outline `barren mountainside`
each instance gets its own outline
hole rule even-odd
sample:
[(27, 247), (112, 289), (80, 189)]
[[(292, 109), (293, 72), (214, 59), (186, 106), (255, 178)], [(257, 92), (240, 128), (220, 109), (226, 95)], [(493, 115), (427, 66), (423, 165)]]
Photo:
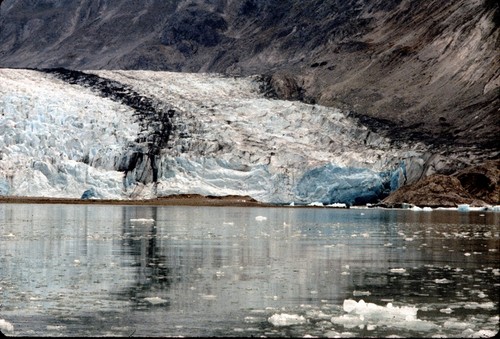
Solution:
[[(490, 0), (430, 1), (382, 0), (283, 1), (279, 0), (170, 0), (125, 1), (109, 0), (39, 0), (35, 1), (3, 0), (0, 4), (0, 68), (61, 68), (81, 70), (144, 70), (225, 74), (232, 76), (261, 75), (265, 85), (261, 88), (269, 97), (313, 103), (342, 109), (377, 133), (387, 136), (396, 144), (407, 141), (421, 142), (434, 150), (434, 157), (447, 157), (446, 164), (440, 167), (443, 174), (450, 174), (463, 167), (498, 158), (500, 127), (500, 11), (498, 2)], [(454, 154), (467, 158), (467, 164), (452, 161)]]

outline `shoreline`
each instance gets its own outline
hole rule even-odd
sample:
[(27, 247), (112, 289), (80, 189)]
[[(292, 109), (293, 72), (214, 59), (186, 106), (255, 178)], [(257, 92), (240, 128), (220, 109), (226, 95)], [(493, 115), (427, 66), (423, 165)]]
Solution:
[[(316, 204), (296, 205), (260, 202), (248, 196), (229, 195), (227, 196), (205, 196), (197, 194), (181, 194), (149, 199), (124, 200), (116, 199), (89, 199), (46, 197), (20, 196), (0, 196), (0, 203), (11, 204), (65, 204), (88, 205), (113, 205), (146, 206), (189, 206), (193, 207), (200, 206), (241, 207), (272, 207), (301, 208), (330, 208), (337, 209), (364, 208), (369, 209), (380, 208), (387, 209), (424, 210), (428, 209), (437, 210), (441, 209), (460, 210), (459, 206), (455, 207), (445, 206), (418, 206), (410, 204), (396, 204), (389, 206), (382, 204), (378, 204), (362, 206), (350, 206), (344, 207), (328, 205), (321, 206)], [(499, 211), (500, 206), (484, 206), (478, 207), (465, 205), (467, 211)]]
[(177, 206), (227, 206), (250, 207), (280, 207), (289, 205), (272, 204), (260, 202), (248, 196), (206, 196), (195, 194), (181, 194), (149, 199), (126, 200), (114, 199), (88, 199), (68, 198), (46, 197), (9, 196), (0, 196), (0, 203), (27, 204), (78, 204), (101, 205), (130, 205)]

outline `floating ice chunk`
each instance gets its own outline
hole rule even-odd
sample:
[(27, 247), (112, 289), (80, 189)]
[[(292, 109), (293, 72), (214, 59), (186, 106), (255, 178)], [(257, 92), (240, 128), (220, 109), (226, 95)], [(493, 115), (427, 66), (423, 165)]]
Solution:
[(444, 313), (449, 314), (453, 312), (453, 310), (449, 307), (445, 308), (438, 310), (442, 313)]
[(445, 278), (441, 278), (443, 279), (435, 279), (434, 282), (438, 284), (445, 284), (452, 283), (452, 281)]
[(268, 318), (268, 321), (275, 326), (288, 326), (302, 324), (306, 323), (306, 319), (303, 316), (295, 314), (288, 314), (285, 313), (281, 314), (275, 314)]
[(257, 216), (256, 215), (255, 220), (259, 221), (263, 221), (267, 220), (267, 217), (263, 216)]
[(416, 307), (410, 307), (406, 306), (398, 307), (394, 307), (392, 303), (388, 303), (386, 307), (381, 306), (371, 303), (367, 303), (362, 300), (358, 302), (354, 300), (349, 299), (345, 300), (344, 299), (343, 308), (347, 313), (352, 313), (362, 315), (366, 318), (381, 319), (385, 318), (389, 319), (412, 320), (416, 319), (417, 309)]
[(217, 299), (217, 296), (215, 295), (209, 294), (205, 294), (201, 296), (203, 299), (208, 300), (213, 300)]
[(494, 338), (499, 333), (491, 330), (485, 330), (483, 329), (471, 334), (470, 337), (475, 338)]
[(347, 208), (347, 205), (344, 203), (331, 203), (333, 204), (328, 204), (327, 207), (340, 208)]
[(324, 207), (323, 203), (319, 202), (312, 202), (307, 205), (310, 206)]
[(478, 302), (470, 302), (464, 305), (465, 310), (466, 309), (475, 309), (479, 308), (486, 309), (494, 309), (495, 307), (494, 303), (492, 302), (476, 303)]
[(492, 211), (496, 212), (500, 212), (500, 205), (496, 205), (491, 208), (492, 210)]
[(371, 294), (371, 292), (369, 291), (355, 291), (357, 290), (353, 291), (353, 296), (370, 296)]
[(330, 318), (332, 323), (342, 325), (347, 328), (359, 327), (367, 325), (376, 326), (383, 326), (398, 327), (422, 331), (428, 331), (436, 328), (438, 326), (428, 321), (420, 320), (416, 318), (418, 309), (412, 306), (408, 306), (396, 307), (389, 303), (384, 307), (371, 303), (366, 303), (361, 299), (358, 303), (354, 300), (348, 299), (343, 302), (343, 310), (349, 314)]
[(138, 218), (136, 219), (130, 219), (131, 222), (143, 223), (144, 224), (148, 223), (152, 223), (156, 221), (154, 219), (142, 218)]
[(391, 271), (389, 272), (394, 273), (405, 273), (406, 271), (406, 269), (402, 268), (394, 268), (389, 270)]
[(423, 207), (423, 211), (432, 211), (432, 208), (430, 207)]
[(460, 204), (457, 206), (457, 210), (461, 212), (468, 212), (470, 210), (470, 206), (467, 204)]
[(465, 329), (473, 326), (472, 324), (464, 322), (459, 322), (454, 320), (456, 319), (451, 319), (444, 322), (443, 327), (453, 329), (459, 329), (463, 330)]
[(10, 332), (14, 331), (14, 326), (9, 322), (3, 319), (0, 319), (0, 330), (8, 331)]
[(148, 297), (143, 299), (153, 305), (158, 305), (168, 303), (168, 300), (163, 299), (159, 297)]
[(411, 209), (413, 211), (420, 211), (423, 209), (417, 206), (412, 206)]

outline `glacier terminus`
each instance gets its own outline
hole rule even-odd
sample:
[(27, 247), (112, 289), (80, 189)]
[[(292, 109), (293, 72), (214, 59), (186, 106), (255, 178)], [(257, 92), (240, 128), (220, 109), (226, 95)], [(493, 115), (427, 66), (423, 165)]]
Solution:
[(71, 71), (63, 69), (30, 70), (0, 69), (0, 195), (9, 196), (108, 199), (147, 199), (178, 194), (196, 194), (216, 196), (234, 195), (249, 196), (261, 202), (281, 204), (340, 203), (358, 205), (377, 202), (402, 185), (417, 181), (430, 168), (427, 162), (432, 155), (423, 144), (395, 143), (365, 127), (345, 111), (334, 108), (266, 97), (261, 89), (262, 83), (258, 76), (232, 77), (215, 74), (144, 71), (121, 71), (101, 70)]

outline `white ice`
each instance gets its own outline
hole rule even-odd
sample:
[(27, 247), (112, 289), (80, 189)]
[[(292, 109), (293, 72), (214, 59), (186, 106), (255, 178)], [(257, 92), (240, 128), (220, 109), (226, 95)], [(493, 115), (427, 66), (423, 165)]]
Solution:
[(0, 319), (0, 330), (5, 331), (11, 332), (14, 331), (14, 326), (9, 322), (3, 319)]
[(283, 314), (275, 314), (268, 318), (268, 321), (275, 326), (287, 326), (301, 324), (306, 323), (306, 319), (305, 317), (301, 315), (293, 314), (281, 313)]
[(397, 327), (422, 331), (429, 331), (438, 327), (433, 323), (417, 319), (417, 308), (412, 306), (404, 306), (398, 307), (389, 302), (386, 306), (381, 306), (371, 303), (367, 303), (363, 300), (357, 301), (350, 299), (345, 299), (343, 305), (343, 309), (347, 314), (332, 317), (330, 322), (349, 328), (372, 325)]
[[(96, 95), (92, 90), (76, 85), (70, 85), (48, 74), (26, 70), (0, 69), (0, 195), (61, 197), (80, 198), (85, 191), (94, 189), (97, 198), (140, 199), (172, 194), (193, 193), (208, 195), (248, 195), (260, 201), (310, 204), (312, 195), (300, 195), (297, 189), (300, 178), (307, 172), (331, 164), (340, 168), (362, 168), (367, 170), (358, 177), (360, 185), (370, 185), (381, 180), (378, 173), (397, 168), (401, 161), (418, 164), (425, 151), (418, 146), (400, 145), (395, 149), (386, 138), (370, 131), (337, 109), (295, 102), (265, 99), (258, 89), (259, 84), (252, 78), (227, 78), (217, 75), (138, 71), (93, 71), (99, 75), (129, 85), (137, 92), (174, 107), (177, 113), (172, 122), (176, 128), (169, 145), (158, 160), (159, 176), (157, 184), (149, 183), (145, 185), (136, 179), (124, 180), (124, 173), (116, 171), (116, 165), (130, 154), (130, 145), (136, 145), (141, 129), (130, 107)], [(332, 187), (331, 181), (318, 185), (318, 189)], [(338, 179), (345, 186), (350, 178)], [(309, 192), (316, 195), (321, 192)]]

